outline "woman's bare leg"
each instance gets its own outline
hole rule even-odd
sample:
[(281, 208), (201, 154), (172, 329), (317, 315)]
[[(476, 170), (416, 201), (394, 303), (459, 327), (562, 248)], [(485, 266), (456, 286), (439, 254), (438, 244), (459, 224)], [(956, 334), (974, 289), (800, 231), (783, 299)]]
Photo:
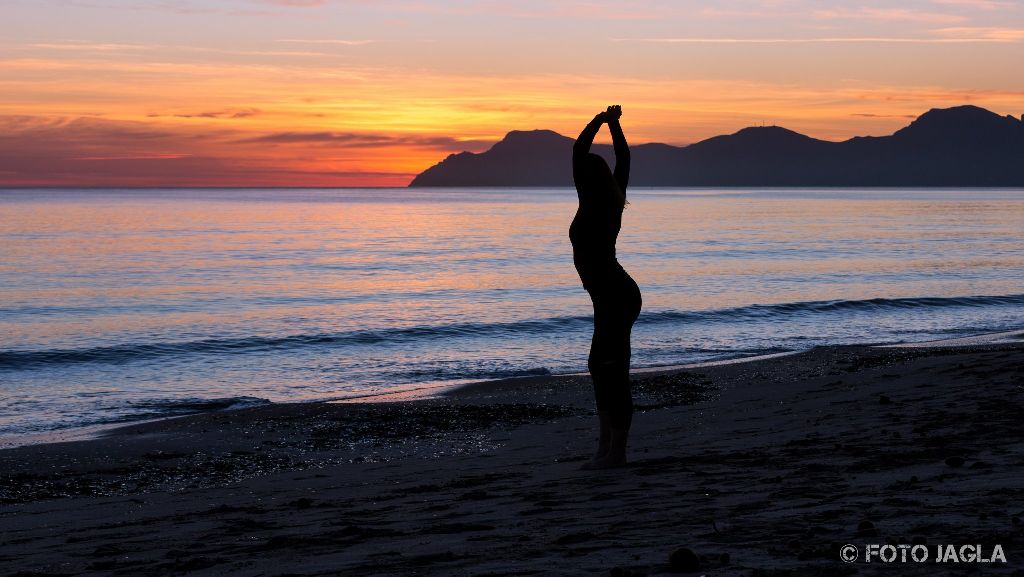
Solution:
[(596, 452), (592, 459), (595, 460), (604, 457), (609, 452), (611, 441), (610, 412), (606, 411), (598, 411), (599, 423), (599, 436), (598, 447)]

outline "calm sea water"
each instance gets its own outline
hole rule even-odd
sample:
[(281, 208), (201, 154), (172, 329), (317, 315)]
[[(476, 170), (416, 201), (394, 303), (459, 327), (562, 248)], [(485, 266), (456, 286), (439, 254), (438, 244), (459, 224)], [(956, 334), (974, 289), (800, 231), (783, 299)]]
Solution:
[[(584, 371), (591, 327), (590, 304), (573, 268), (567, 231), (575, 209), (575, 193), (569, 189), (481, 190), (332, 189), (328, 190), (0, 190), (0, 437), (250, 403), (345, 398), (376, 391), (508, 376)], [(634, 367), (655, 366), (806, 348), (827, 343), (916, 341), (1024, 327), (1024, 190), (848, 190), (632, 189), (618, 245), (619, 259), (643, 290), (644, 310), (633, 332)]]

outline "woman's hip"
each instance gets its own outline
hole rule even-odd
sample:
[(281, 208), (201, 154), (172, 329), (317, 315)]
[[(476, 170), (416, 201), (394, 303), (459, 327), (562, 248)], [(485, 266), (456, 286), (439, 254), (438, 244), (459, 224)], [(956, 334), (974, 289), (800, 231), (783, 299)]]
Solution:
[(588, 288), (595, 310), (595, 314), (607, 312), (618, 312), (622, 316), (636, 318), (642, 306), (642, 295), (637, 283), (623, 270), (621, 274), (604, 278), (600, 282), (594, 283)]

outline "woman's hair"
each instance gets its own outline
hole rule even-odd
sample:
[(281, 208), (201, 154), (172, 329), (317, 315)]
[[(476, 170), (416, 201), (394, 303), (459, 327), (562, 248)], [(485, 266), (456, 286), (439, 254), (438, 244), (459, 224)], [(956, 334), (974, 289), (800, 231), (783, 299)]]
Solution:
[(597, 191), (605, 192), (611, 197), (616, 198), (623, 208), (628, 204), (625, 193), (620, 188), (610, 168), (604, 158), (597, 154), (593, 153), (587, 153), (585, 164), (585, 186), (590, 189)]

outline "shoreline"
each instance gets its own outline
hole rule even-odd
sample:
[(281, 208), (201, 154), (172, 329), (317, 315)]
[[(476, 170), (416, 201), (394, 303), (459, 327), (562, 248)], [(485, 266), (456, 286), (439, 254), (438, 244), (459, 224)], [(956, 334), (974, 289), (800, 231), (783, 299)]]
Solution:
[[(384, 403), (322, 403), (270, 405), (129, 425), (99, 439), (0, 450), (0, 561), (14, 574), (212, 575), (321, 574), (385, 575), (518, 574), (556, 575), (668, 573), (668, 554), (681, 545), (696, 551), (706, 572), (721, 575), (850, 574), (833, 549), (835, 544), (903, 542), (1002, 544), (1008, 563), (986, 565), (986, 573), (1010, 575), (1024, 559), (1021, 498), (1024, 494), (1024, 436), (1018, 422), (1024, 406), (1024, 342), (926, 348), (822, 347), (780, 358), (638, 376), (634, 382), (637, 411), (628, 467), (589, 473), (576, 469), (593, 448), (595, 428), (589, 379), (577, 376), (541, 376), (464, 386), (442, 398)], [(934, 575), (933, 563), (886, 568), (910, 575)]]
[[(380, 403), (419, 401), (446, 397), (466, 387), (473, 388), (491, 385), (501, 386), (507, 381), (513, 383), (526, 383), (536, 379), (567, 377), (589, 377), (587, 372), (555, 373), (478, 380), (465, 380), (452, 384), (444, 382), (434, 383), (417, 383), (396, 387), (397, 390), (373, 392), (352, 396), (302, 401), (268, 402), (269, 405), (279, 405), (333, 403), (345, 404)], [(122, 428), (202, 415), (228, 413), (241, 409), (224, 409), (224, 410), (179, 414), (122, 422), (104, 423), (59, 429), (8, 437), (0, 437), (0, 451), (23, 447), (100, 439)], [(834, 345), (888, 348), (942, 348), (1018, 342), (1024, 338), (1024, 329), (1019, 329), (929, 341), (881, 344)], [(805, 353), (812, 349), (805, 349), (698, 362), (637, 368), (630, 371), (631, 376), (655, 375), (689, 369), (697, 369), (774, 359)]]
[[(526, 383), (536, 379), (567, 377), (589, 377), (587, 372), (553, 373), (477, 380), (469, 379), (452, 382), (413, 383), (396, 387), (395, 390), (376, 391), (350, 396), (298, 401), (268, 402), (267, 405), (300, 405), (326, 403), (351, 404), (419, 401), (446, 397), (466, 387), (472, 388), (485, 387), (491, 384), (502, 386), (506, 381), (514, 383)], [(120, 422), (102, 423), (0, 437), (0, 451), (23, 447), (100, 439), (122, 428), (202, 415), (229, 413), (240, 409), (221, 410), (162, 416)], [(1019, 342), (1024, 341), (1024, 328), (937, 340), (881, 344), (832, 345), (888, 348), (943, 348)], [(746, 363), (779, 358), (805, 353), (814, 349), (805, 349), (689, 363), (635, 368), (630, 371), (631, 376), (656, 375), (684, 370)]]

